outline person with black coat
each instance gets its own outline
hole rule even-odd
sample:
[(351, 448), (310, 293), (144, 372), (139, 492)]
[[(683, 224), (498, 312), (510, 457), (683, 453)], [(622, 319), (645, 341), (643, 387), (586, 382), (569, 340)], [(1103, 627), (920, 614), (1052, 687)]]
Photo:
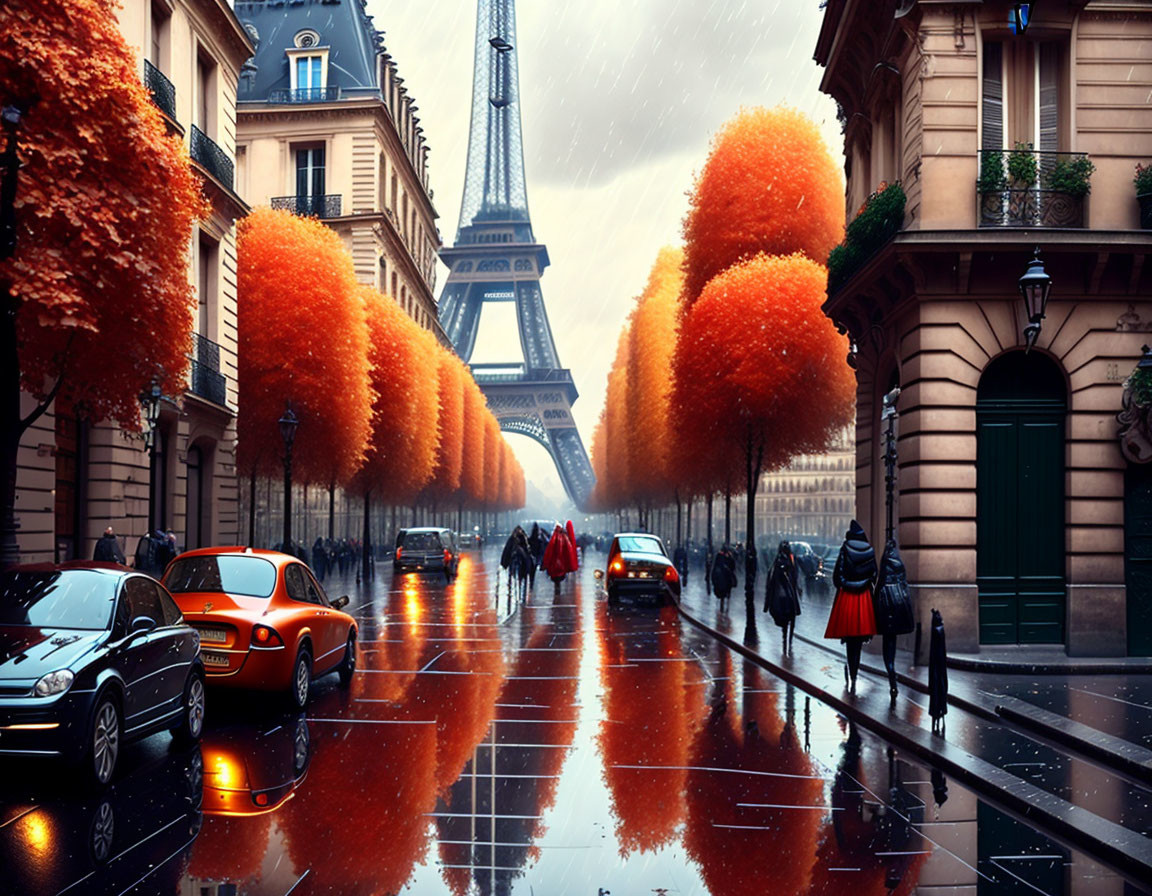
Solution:
[(877, 633), (872, 597), (873, 585), (877, 571), (875, 553), (859, 521), (852, 520), (834, 567), (833, 582), (837, 590), (824, 637), (839, 639), (846, 645), (847, 665), (845, 672), (846, 683), (854, 692), (863, 644)]
[(911, 633), (915, 627), (914, 617), (905, 567), (894, 539), (888, 539), (880, 564), (878, 580), (874, 598), (874, 612), (877, 630), (882, 635), (883, 657), (889, 681), (891, 698), (894, 704), (898, 693), (895, 665), (896, 644), (898, 635)]
[(771, 567), (766, 586), (764, 611), (770, 613), (774, 623), (782, 629), (783, 652), (788, 653), (794, 636), (795, 619), (801, 612), (800, 602), (801, 590), (796, 563), (788, 541), (781, 541)]
[(112, 527), (108, 525), (101, 538), (97, 540), (93, 554), (93, 561), (116, 563), (126, 566), (126, 558)]
[(932, 608), (931, 617), (931, 630), (929, 652), (929, 671), (928, 675), (929, 693), (929, 714), (932, 719), (932, 728), (934, 733), (943, 733), (943, 718), (947, 712), (948, 683), (946, 662), (947, 656), (945, 632), (942, 616), (938, 610)]
[(711, 582), (716, 596), (722, 601), (728, 598), (737, 584), (735, 555), (726, 544), (716, 555), (711, 572)]

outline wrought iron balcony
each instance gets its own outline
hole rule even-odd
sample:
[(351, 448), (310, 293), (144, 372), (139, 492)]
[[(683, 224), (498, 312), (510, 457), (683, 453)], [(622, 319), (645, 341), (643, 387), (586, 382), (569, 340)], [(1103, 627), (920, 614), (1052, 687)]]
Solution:
[(234, 178), (234, 164), (231, 158), (210, 138), (193, 123), (190, 133), (190, 152), (192, 159), (200, 165), (229, 190), (233, 190)]
[(1015, 150), (986, 150), (980, 152), (980, 174), (977, 184), (980, 227), (1023, 227), (1084, 228), (1084, 197), (1088, 194), (1089, 180), (1094, 167), (1086, 154)]
[(324, 219), (340, 217), (342, 213), (341, 194), (327, 194), (325, 195), (304, 195), (273, 197), (271, 201), (271, 208), (276, 209), (287, 210), (298, 216), (313, 217)]
[(272, 104), (290, 104), (324, 102), (329, 102), (339, 100), (341, 96), (341, 88), (337, 86), (330, 86), (322, 88), (309, 88), (287, 89), (283, 88), (270, 91), (267, 101)]
[(176, 122), (176, 94), (174, 85), (160, 70), (145, 58), (144, 63), (144, 81), (156, 106), (172, 121)]
[(226, 377), (220, 373), (220, 345), (197, 333), (193, 333), (190, 356), (191, 371), (189, 392), (220, 406), (227, 406), (227, 390)]

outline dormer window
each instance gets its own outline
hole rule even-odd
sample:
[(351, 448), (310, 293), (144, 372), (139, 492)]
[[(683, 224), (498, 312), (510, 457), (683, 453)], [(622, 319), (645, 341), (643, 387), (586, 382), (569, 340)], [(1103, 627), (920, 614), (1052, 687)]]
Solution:
[(319, 35), (310, 29), (298, 33), (294, 39), (296, 46), (286, 51), (289, 59), (291, 86), (292, 91), (305, 91), (314, 92), (320, 98), (319, 94), (327, 87), (327, 68), (329, 47), (319, 45)]

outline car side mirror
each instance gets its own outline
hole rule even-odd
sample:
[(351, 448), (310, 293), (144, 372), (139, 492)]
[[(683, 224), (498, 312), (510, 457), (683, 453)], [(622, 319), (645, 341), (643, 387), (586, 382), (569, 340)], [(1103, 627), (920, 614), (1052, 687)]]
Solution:
[(596, 580), (602, 580), (604, 577), (604, 571), (599, 569), (595, 569), (593, 575)]
[(132, 620), (130, 633), (134, 635), (144, 633), (148, 633), (157, 628), (157, 622), (152, 617), (146, 616), (137, 616)]
[(350, 599), (348, 595), (344, 595), (331, 601), (331, 607), (338, 610), (348, 605)]

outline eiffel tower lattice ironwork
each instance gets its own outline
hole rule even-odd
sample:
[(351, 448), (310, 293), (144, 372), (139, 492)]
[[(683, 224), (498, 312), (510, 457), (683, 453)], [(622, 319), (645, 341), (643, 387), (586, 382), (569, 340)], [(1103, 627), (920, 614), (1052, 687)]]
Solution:
[(534, 238), (528, 209), (522, 147), (514, 0), (478, 0), (472, 109), (466, 174), (459, 225), (454, 246), (441, 250), (441, 257), (451, 270), (439, 301), (439, 318), (458, 355), (467, 362), (473, 354), (482, 308), (488, 302), (514, 302), (524, 364), (506, 365), (472, 365), (473, 373), (502, 429), (532, 437), (550, 451), (569, 497), (581, 508), (587, 507), (595, 477), (570, 409), (578, 394), (569, 370), (560, 365), (539, 282), (549, 259), (546, 247)]

